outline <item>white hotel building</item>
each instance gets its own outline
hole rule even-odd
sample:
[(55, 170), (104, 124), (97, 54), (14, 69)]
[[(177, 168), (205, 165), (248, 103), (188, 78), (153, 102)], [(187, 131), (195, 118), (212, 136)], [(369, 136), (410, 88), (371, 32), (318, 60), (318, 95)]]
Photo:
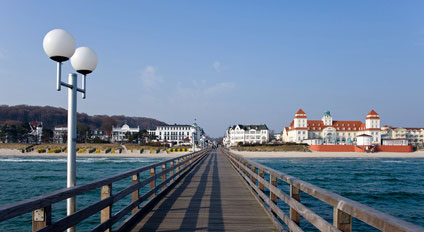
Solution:
[(380, 129), (382, 129), (382, 133), (383, 145), (390, 143), (388, 142), (398, 145), (402, 145), (409, 144), (422, 146), (424, 142), (424, 128), (410, 128), (398, 127), (384, 126)]
[(196, 144), (200, 144), (205, 138), (205, 134), (203, 129), (199, 127), (195, 122), (193, 125), (176, 125), (178, 124), (163, 126), (159, 126), (152, 130), (148, 130), (149, 134), (156, 136), (156, 139), (161, 142), (167, 142), (179, 144), (189, 145), (193, 145), (193, 141)]
[(268, 128), (265, 124), (261, 125), (245, 125), (237, 124), (227, 129), (225, 137), (223, 139), (224, 146), (229, 147), (233, 146), (237, 146), (240, 142), (244, 144), (260, 144), (267, 143), (270, 137)]
[(285, 127), (282, 133), (282, 140), (286, 142), (307, 143), (311, 145), (318, 144), (356, 144), (357, 137), (369, 135), (372, 144), (381, 144), (381, 137), (380, 116), (372, 109), (366, 116), (365, 123), (358, 121), (334, 121), (329, 111), (325, 112), (321, 120), (308, 120), (305, 112), (301, 109), (299, 109), (289, 127)]
[(140, 128), (138, 127), (134, 128), (130, 128), (129, 125), (125, 124), (121, 127), (112, 127), (112, 142), (126, 142), (127, 139), (125, 137), (127, 133), (133, 134), (134, 133), (138, 133), (140, 132)]

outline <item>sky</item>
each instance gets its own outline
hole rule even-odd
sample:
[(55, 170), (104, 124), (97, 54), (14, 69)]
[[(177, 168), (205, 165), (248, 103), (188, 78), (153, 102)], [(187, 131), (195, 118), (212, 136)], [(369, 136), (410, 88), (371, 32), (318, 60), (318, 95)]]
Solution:
[[(99, 114), (151, 117), (169, 123), (187, 124), (196, 121), (212, 137), (224, 136), (227, 127), (234, 124), (265, 124), (272, 130), (279, 132), (290, 123), (298, 109), (302, 108), (310, 119), (320, 119), (326, 110), (330, 110), (334, 120), (363, 120), (372, 108), (380, 114), (382, 125), (413, 127), (424, 127), (423, 87), (424, 79), (424, 1), (363, 0), (359, 1), (127, 1), (34, 1), (0, 0), (0, 104), (48, 105), (67, 108), (67, 91), (56, 92), (55, 87), (56, 64), (46, 56), (42, 47), (42, 41), (46, 33), (55, 28), (65, 29), (75, 37), (78, 46), (88, 46), (96, 52), (99, 62), (96, 70), (87, 77), (87, 99), (78, 98), (78, 111), (92, 115)], [(66, 82), (68, 73), (75, 72), (68, 61), (63, 66), (62, 78)]]

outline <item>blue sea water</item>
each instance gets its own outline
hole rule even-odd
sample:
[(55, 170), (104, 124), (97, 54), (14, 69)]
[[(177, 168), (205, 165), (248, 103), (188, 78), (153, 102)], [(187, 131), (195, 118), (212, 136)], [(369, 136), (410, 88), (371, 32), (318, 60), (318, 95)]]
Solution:
[[(303, 180), (374, 208), (418, 225), (424, 226), (424, 159), (349, 158), (319, 159), (288, 158), (283, 159), (253, 159), (258, 162)], [(66, 187), (66, 158), (26, 157), (0, 157), (0, 205), (11, 203), (57, 190)], [(160, 161), (164, 159), (158, 158), (77, 158), (77, 183), (80, 184)], [(27, 214), (5, 222), (0, 223), (0, 231), (31, 231), (31, 215)], [(332, 207), (302, 193), (302, 203), (332, 223)], [(80, 209), (100, 199), (99, 189), (77, 198), (77, 208)], [(100, 221), (98, 213), (77, 226), (78, 231), (87, 231), (95, 226)], [(66, 212), (64, 202), (53, 205), (53, 221), (63, 217)], [(130, 179), (125, 179), (113, 185), (113, 193), (129, 185)], [(114, 213), (131, 201), (130, 196), (120, 201), (112, 208)], [(372, 229), (354, 220), (354, 231), (372, 231)], [(314, 231), (313, 227), (302, 219), (301, 224), (305, 231)], [(279, 201), (279, 205), (288, 214), (288, 207)], [(283, 191), (288, 191), (288, 187), (282, 183), (278, 184)]]
[[(424, 159), (420, 158), (414, 159), (402, 158), (398, 159), (388, 158), (316, 158), (312, 159), (296, 158), (286, 158), (282, 159), (253, 159), (255, 161), (310, 183), (361, 203), (404, 220), (424, 227)], [(311, 197), (302, 192), (301, 199), (302, 203), (328, 221), (332, 222), (332, 208), (324, 203)], [(375, 231), (358, 220), (354, 220), (353, 231)], [(303, 224), (306, 231), (313, 231), (313, 226), (308, 224), (305, 220), (301, 220), (301, 225)], [(288, 193), (289, 189), (287, 184), (279, 182), (280, 188)], [(288, 207), (284, 203), (279, 201), (278, 204), (288, 214)]]
[[(66, 158), (28, 157), (0, 157), (0, 205), (4, 205), (58, 190), (66, 187)], [(81, 184), (120, 173), (124, 171), (159, 162), (164, 158), (77, 158), (77, 184)], [(31, 214), (27, 214), (22, 216), (0, 223), (0, 231), (31, 231)], [(100, 190), (98, 189), (77, 197), (77, 209), (81, 209), (99, 200), (100, 198)], [(77, 226), (78, 231), (88, 231), (100, 222), (100, 216), (99, 213), (87, 219)], [(60, 219), (66, 215), (66, 200), (53, 205), (52, 209), (53, 221)], [(113, 184), (112, 191), (117, 192), (128, 186), (131, 182), (131, 178), (127, 178)], [(126, 205), (131, 202), (131, 194), (125, 198), (119, 201), (112, 208), (114, 214)], [(140, 178), (147, 177), (148, 173), (146, 171)], [(143, 188), (140, 193), (146, 192), (148, 188)]]

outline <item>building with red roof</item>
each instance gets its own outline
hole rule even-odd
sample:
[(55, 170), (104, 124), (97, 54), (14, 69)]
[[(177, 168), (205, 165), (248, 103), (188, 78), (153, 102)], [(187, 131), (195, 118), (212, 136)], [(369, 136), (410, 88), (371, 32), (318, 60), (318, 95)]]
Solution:
[(356, 137), (363, 134), (371, 136), (371, 144), (381, 144), (381, 135), (380, 118), (377, 112), (372, 110), (366, 115), (365, 122), (350, 120), (333, 120), (330, 111), (326, 111), (321, 119), (322, 120), (308, 120), (306, 113), (300, 108), (296, 113), (292, 121), (289, 126), (284, 128), (282, 138), (283, 142), (290, 142), (314, 144), (352, 144), (356, 143)]

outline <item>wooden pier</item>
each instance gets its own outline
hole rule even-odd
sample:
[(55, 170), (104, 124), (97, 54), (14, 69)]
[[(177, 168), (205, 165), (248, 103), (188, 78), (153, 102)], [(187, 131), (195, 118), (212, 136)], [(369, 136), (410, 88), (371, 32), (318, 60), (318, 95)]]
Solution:
[[(232, 153), (222, 148), (215, 150), (209, 148), (203, 150), (131, 170), (109, 177), (0, 207), (0, 222), (32, 212), (32, 231), (63, 231), (69, 228), (78, 228), (78, 224), (92, 216), (100, 213), (99, 224), (92, 227), (90, 231), (303, 231), (301, 217), (320, 231), (352, 231), (352, 219), (357, 218), (370, 226), (382, 231), (424, 231), (424, 228), (402, 220), (315, 186)], [(71, 197), (75, 197), (94, 191), (99, 191), (99, 200), (70, 215), (52, 222), (52, 205)], [(331, 206), (333, 215), (332, 221), (323, 218), (302, 204), (301, 197), (305, 193)], [(126, 179), (129, 186), (114, 193), (114, 183)], [(125, 201), (131, 195), (130, 201), (113, 213), (112, 208), (119, 202)], [(288, 194), (280, 189), (283, 183), (289, 187)], [(279, 206), (285, 203), (289, 208), (288, 213)]]
[(270, 218), (260, 206), (254, 197), (246, 187), (223, 153), (213, 151), (203, 160), (168, 193), (152, 210), (148, 212), (132, 231), (203, 231), (207, 230), (214, 231), (273, 231), (277, 230)]

